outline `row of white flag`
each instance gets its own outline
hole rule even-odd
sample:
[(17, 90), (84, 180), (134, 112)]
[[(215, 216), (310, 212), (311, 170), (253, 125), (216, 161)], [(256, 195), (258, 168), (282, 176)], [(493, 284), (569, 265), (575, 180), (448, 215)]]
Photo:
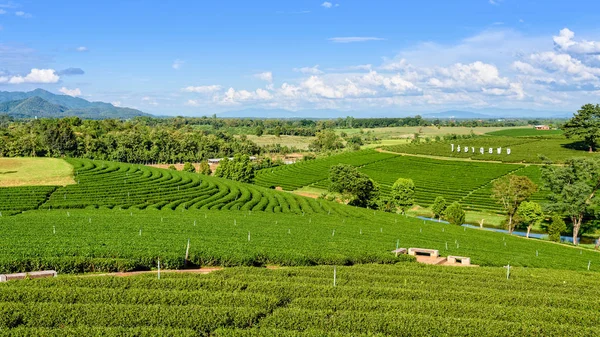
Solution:
[[(469, 153), (467, 152), (475, 153), (475, 147), (462, 146), (462, 152), (461, 150), (461, 146), (459, 145), (455, 146), (455, 144), (451, 144), (451, 151), (461, 153), (459, 152)], [(502, 147), (497, 147), (496, 150), (497, 154), (502, 154)], [(480, 147), (479, 150), (480, 154), (484, 154), (486, 152), (484, 148), (485, 147)], [(490, 147), (487, 152), (490, 154), (494, 154), (494, 148)], [(511, 154), (511, 150), (510, 148), (506, 148), (506, 154), (509, 155)]]

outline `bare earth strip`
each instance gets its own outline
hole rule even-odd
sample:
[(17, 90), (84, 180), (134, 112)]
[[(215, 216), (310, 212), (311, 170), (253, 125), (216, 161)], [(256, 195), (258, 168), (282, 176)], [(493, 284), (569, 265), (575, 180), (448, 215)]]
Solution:
[(0, 187), (33, 186), (63, 186), (76, 183), (73, 177), (73, 167), (64, 160), (55, 158), (0, 158)]

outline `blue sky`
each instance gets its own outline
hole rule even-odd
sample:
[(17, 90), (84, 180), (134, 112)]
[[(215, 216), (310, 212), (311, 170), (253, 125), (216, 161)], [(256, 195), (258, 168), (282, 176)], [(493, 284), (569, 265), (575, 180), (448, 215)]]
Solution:
[(37, 88), (140, 109), (152, 113), (172, 115), (204, 115), (248, 108), (319, 109), (372, 112), (374, 116), (383, 111), (432, 112), (450, 109), (522, 108), (546, 111), (571, 111), (585, 103), (598, 101), (600, 94), (600, 1), (467, 0), (381, 1), (154, 1), (0, 1), (0, 91), (27, 91)]

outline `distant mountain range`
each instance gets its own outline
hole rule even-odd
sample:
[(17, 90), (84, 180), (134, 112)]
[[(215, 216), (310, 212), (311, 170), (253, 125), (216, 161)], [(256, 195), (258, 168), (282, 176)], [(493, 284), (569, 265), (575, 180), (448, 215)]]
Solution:
[(419, 115), (428, 119), (491, 119), (514, 118), (569, 118), (573, 116), (573, 112), (553, 111), (544, 111), (525, 109), (480, 109), (471, 111), (453, 110), (432, 113), (424, 112), (390, 111), (391, 110), (380, 111), (344, 111), (327, 109), (317, 110), (319, 109), (294, 111), (283, 109), (267, 109), (254, 108), (241, 110), (231, 111), (218, 114), (219, 117), (226, 118), (296, 118), (319, 119), (343, 118), (350, 116), (357, 118), (399, 118)]
[(0, 114), (6, 114), (15, 118), (31, 118), (40, 117), (53, 118), (71, 116), (75, 116), (86, 119), (105, 119), (109, 118), (122, 119), (127, 119), (139, 116), (152, 116), (136, 109), (117, 107), (111, 104), (102, 102), (90, 102), (84, 99), (65, 95), (57, 95), (41, 89), (37, 89), (29, 92), (0, 92)]

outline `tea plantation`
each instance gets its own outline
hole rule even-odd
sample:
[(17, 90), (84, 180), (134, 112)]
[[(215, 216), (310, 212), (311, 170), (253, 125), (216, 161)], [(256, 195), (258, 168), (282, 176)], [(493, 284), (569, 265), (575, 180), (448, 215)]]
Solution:
[[(476, 160), (510, 162), (515, 163), (543, 163), (543, 156), (556, 163), (563, 163), (567, 158), (593, 156), (597, 153), (588, 153), (575, 142), (562, 136), (532, 137), (486, 136), (480, 136), (472, 138), (415, 144), (409, 144), (384, 147), (385, 150), (397, 153), (413, 154), (468, 159)], [(451, 143), (462, 148), (469, 147), (469, 152), (452, 152)], [(501, 148), (502, 154), (497, 154), (497, 148)], [(506, 153), (507, 148), (511, 148), (511, 154)], [(489, 148), (493, 148), (493, 153), (489, 154)], [(484, 154), (479, 153), (483, 146)]]
[[(330, 166), (340, 163), (350, 164), (357, 167), (380, 185), (381, 191), (385, 196), (389, 193), (394, 182), (399, 178), (411, 178), (416, 184), (415, 202), (422, 206), (427, 207), (434, 201), (437, 196), (442, 196), (449, 202), (460, 201), (467, 210), (503, 212), (502, 207), (491, 198), (491, 188), (494, 180), (511, 173), (529, 176), (535, 182), (541, 186), (541, 174), (538, 166), (526, 166), (522, 165), (465, 161), (440, 160), (413, 156), (404, 156), (377, 152), (373, 150), (366, 150), (289, 165), (261, 170), (257, 175), (256, 184), (264, 186), (280, 186), (284, 189), (292, 190), (304, 186), (312, 186), (325, 190), (329, 189), (328, 171)], [(544, 200), (544, 192), (539, 192), (532, 198), (539, 201)]]
[(512, 268), (508, 279), (503, 268), (451, 268), (404, 263), (395, 265), (366, 265), (336, 268), (335, 287), (333, 266), (283, 268), (274, 270), (254, 268), (233, 268), (206, 275), (190, 275), (163, 273), (160, 279), (151, 274), (132, 277), (65, 277), (0, 284), (0, 335), (19, 335), (69, 336), (90, 335), (117, 336), (127, 335), (146, 336), (443, 336), (592, 336), (600, 334), (598, 310), (600, 306), (600, 274), (542, 269)]
[[(397, 247), (422, 247), (440, 250), (441, 255), (471, 256), (473, 263), (485, 266), (502, 266), (507, 265), (587, 271), (589, 262), (591, 271), (600, 271), (600, 254), (594, 251), (495, 233), (434, 222), (427, 222), (414, 218), (346, 206), (352, 212), (351, 216), (322, 213), (304, 214), (242, 211), (196, 210), (173, 211), (104, 209), (76, 210), (38, 210), (0, 218), (0, 273), (48, 269), (54, 269), (62, 273), (144, 270), (155, 268), (159, 258), (164, 268), (176, 269), (200, 266), (262, 266), (271, 264), (290, 266), (327, 265), (346, 265), (366, 263), (393, 263), (413, 260), (401, 254), (398, 258), (390, 252)], [(185, 258), (188, 240), (190, 244), (188, 262)]]

